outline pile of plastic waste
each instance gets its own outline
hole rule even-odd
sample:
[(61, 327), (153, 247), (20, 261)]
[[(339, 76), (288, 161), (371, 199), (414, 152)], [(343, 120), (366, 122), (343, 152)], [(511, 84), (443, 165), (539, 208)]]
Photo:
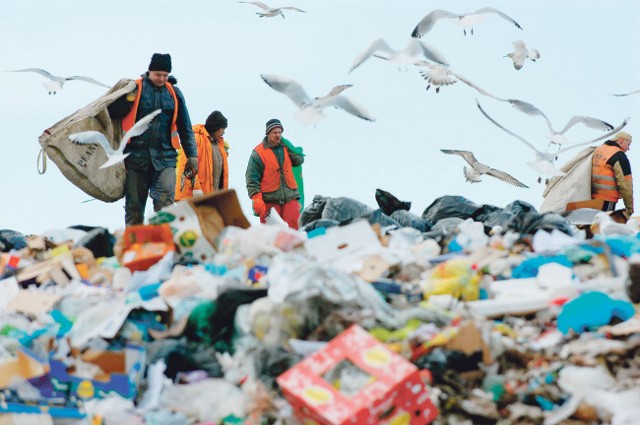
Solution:
[(220, 197), (235, 197), (234, 191), (210, 195), (162, 210), (145, 225), (111, 233), (108, 229), (79, 226), (27, 236), (7, 229), (0, 231), (0, 423), (57, 424), (430, 424), (635, 424), (640, 416), (640, 241), (634, 217), (623, 225), (594, 210), (541, 214), (529, 204), (517, 200), (503, 208), (477, 204), (456, 195), (436, 199), (420, 216), (410, 212), (411, 204), (380, 190), (376, 192), (377, 209), (348, 198), (315, 197), (302, 213), (300, 231), (291, 230), (272, 214), (268, 224), (249, 225), (239, 209)]

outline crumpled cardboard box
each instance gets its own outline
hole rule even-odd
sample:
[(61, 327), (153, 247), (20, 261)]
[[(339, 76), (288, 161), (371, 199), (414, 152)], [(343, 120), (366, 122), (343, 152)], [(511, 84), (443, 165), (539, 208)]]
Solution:
[[(302, 422), (326, 425), (361, 424), (381, 425), (402, 424), (421, 425), (431, 423), (438, 415), (438, 410), (432, 403), (416, 366), (388, 349), (358, 325), (353, 325), (330, 341), (326, 346), (300, 362), (279, 376), (277, 381), (285, 396)], [(337, 387), (351, 382), (330, 383), (324, 378), (345, 361), (349, 362), (364, 375), (368, 375), (365, 385), (361, 386), (355, 393), (345, 394)]]

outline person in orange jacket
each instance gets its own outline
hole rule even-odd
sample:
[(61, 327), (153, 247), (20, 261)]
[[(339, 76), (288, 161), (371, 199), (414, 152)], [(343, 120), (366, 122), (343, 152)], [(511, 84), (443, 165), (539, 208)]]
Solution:
[(265, 138), (254, 149), (251, 154), (245, 175), (247, 191), (249, 196), (252, 200), (254, 213), (260, 217), (260, 221), (264, 223), (269, 210), (273, 208), (291, 228), (298, 229), (298, 220), (300, 216), (300, 204), (298, 200), (300, 196), (292, 167), (300, 165), (304, 162), (304, 157), (288, 148), (287, 144), (282, 141), (283, 126), (279, 119), (271, 119), (266, 124)]
[(178, 160), (176, 168), (176, 180), (175, 197), (176, 201), (186, 199), (224, 189), (228, 189), (229, 185), (228, 176), (228, 146), (223, 136), (228, 125), (228, 120), (220, 111), (216, 110), (209, 115), (204, 124), (198, 124), (193, 126), (198, 155), (198, 174), (192, 179), (185, 175), (185, 169), (189, 160), (181, 149), (178, 153)]
[(630, 163), (626, 155), (632, 142), (632, 137), (629, 133), (621, 131), (603, 144), (595, 149), (592, 158), (592, 174), (591, 183), (592, 199), (601, 199), (605, 201), (603, 207), (603, 211), (613, 211), (619, 199), (623, 200), (625, 208), (623, 212), (627, 220), (634, 213), (633, 181)]

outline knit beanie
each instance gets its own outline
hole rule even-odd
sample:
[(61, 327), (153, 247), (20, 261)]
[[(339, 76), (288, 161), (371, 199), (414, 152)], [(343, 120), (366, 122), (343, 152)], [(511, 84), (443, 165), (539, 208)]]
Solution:
[(171, 58), (170, 54), (166, 54), (154, 53), (151, 59), (148, 69), (150, 71), (160, 71), (171, 72), (172, 67)]
[(216, 131), (222, 128), (226, 128), (228, 125), (228, 121), (220, 111), (216, 110), (210, 114), (206, 120), (205, 124), (205, 128), (210, 135), (211, 135)]
[(265, 134), (269, 134), (269, 132), (275, 128), (279, 128), (282, 130), (284, 130), (280, 120), (274, 118), (267, 121), (266, 126)]

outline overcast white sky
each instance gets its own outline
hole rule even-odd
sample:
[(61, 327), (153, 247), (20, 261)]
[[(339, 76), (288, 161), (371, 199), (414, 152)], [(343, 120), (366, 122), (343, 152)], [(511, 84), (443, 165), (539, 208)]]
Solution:
[[(640, 2), (633, 0), (489, 0), (480, 2), (469, 0), (265, 0), (270, 6), (296, 6), (309, 13), (286, 12), (286, 18), (258, 18), (255, 6), (228, 0), (167, 1), (1, 0), (0, 5), (0, 72), (37, 66), (57, 75), (86, 75), (111, 85), (123, 77), (134, 78), (146, 70), (153, 52), (169, 53), (193, 123), (202, 123), (213, 109), (220, 109), (230, 121), (226, 136), (230, 144), (230, 181), (247, 215), (252, 214), (243, 176), (251, 149), (261, 140), (266, 120), (276, 117), (284, 121), (285, 137), (306, 150), (304, 171), (307, 205), (315, 195), (350, 197), (375, 207), (374, 191), (378, 187), (414, 204), (411, 211), (419, 215), (435, 199), (447, 193), (502, 207), (518, 198), (540, 207), (543, 186), (525, 162), (534, 160), (534, 153), (483, 118), (475, 104), (476, 96), (495, 119), (542, 148), (546, 147), (547, 128), (542, 119), (526, 116), (505, 104), (482, 96), (460, 82), (437, 93), (428, 90), (417, 69), (399, 70), (396, 65), (372, 58), (350, 74), (346, 74), (355, 58), (376, 39), (383, 38), (394, 48), (404, 48), (415, 25), (429, 12), (439, 8), (462, 14), (486, 6), (498, 8), (520, 23), (522, 30), (491, 14), (467, 37), (455, 22), (443, 19), (423, 39), (446, 55), (453, 70), (496, 95), (530, 102), (542, 109), (558, 129), (574, 115), (591, 115), (616, 125), (632, 116), (626, 130), (637, 137), (640, 132), (640, 94), (621, 98), (608, 95), (640, 89)], [(3, 73), (0, 118), (3, 127), (0, 178), (0, 227), (33, 234), (77, 224), (105, 226), (113, 230), (124, 226), (124, 200), (110, 204), (97, 201), (82, 203), (90, 197), (70, 183), (50, 160), (46, 175), (37, 174), (38, 137), (43, 130), (105, 93), (102, 87), (71, 80), (56, 96), (49, 96), (42, 85), (46, 80), (36, 73)], [(279, 74), (301, 82), (311, 97), (325, 95), (335, 84), (354, 84), (345, 94), (377, 116), (376, 122), (366, 122), (338, 110), (327, 110), (328, 119), (308, 128), (293, 119), (296, 108), (285, 96), (272, 90), (259, 78), (261, 73)], [(485, 176), (480, 184), (466, 183), (462, 174), (463, 158), (441, 154), (440, 148), (472, 150), (480, 161), (509, 173), (532, 187), (524, 190)], [(542, 58), (517, 72), (506, 55), (518, 39), (539, 50)], [(566, 134), (570, 140), (583, 141), (599, 135), (598, 131), (576, 127)], [(634, 145), (629, 153), (633, 171), (638, 171), (640, 154)], [(571, 158), (571, 153), (560, 156), (560, 164)]]

